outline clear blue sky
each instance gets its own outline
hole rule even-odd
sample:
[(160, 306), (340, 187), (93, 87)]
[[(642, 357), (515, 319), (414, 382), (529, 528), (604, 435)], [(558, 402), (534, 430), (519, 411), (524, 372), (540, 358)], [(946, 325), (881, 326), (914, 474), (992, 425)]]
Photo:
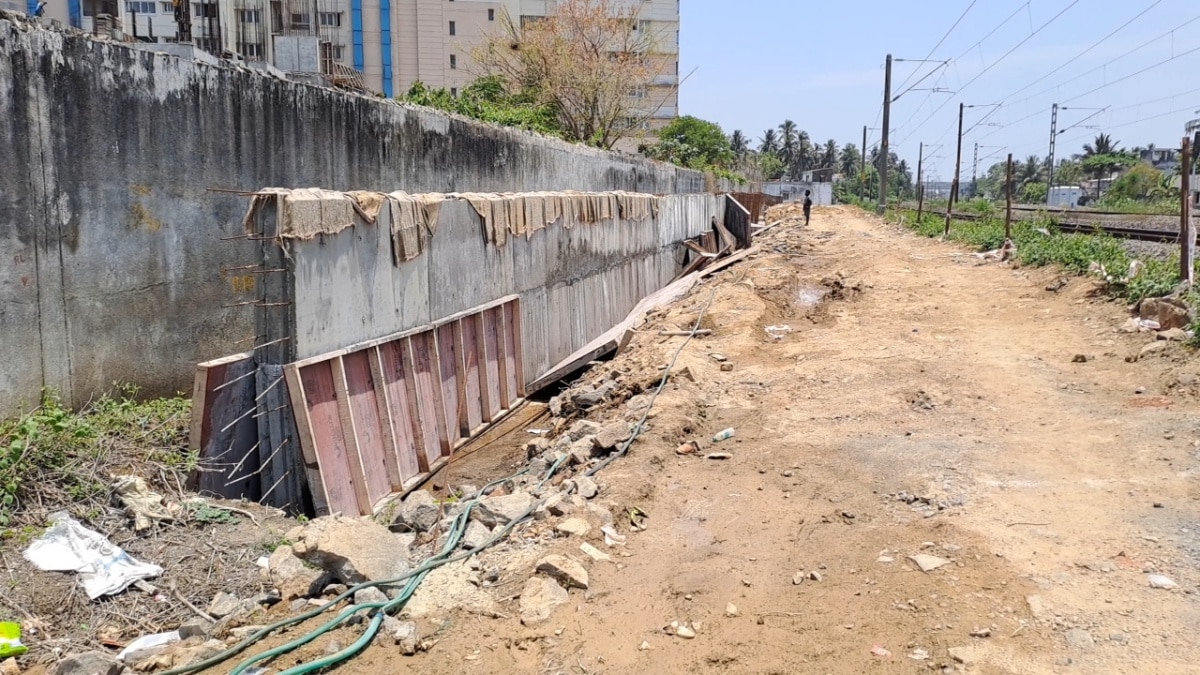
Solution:
[[(681, 85), (680, 112), (719, 123), (727, 133), (740, 128), (756, 145), (764, 130), (790, 118), (820, 144), (830, 138), (860, 145), (863, 126), (880, 127), (885, 54), (901, 59), (948, 59), (952, 62), (916, 86), (946, 88), (956, 94), (909, 91), (893, 104), (891, 148), (916, 168), (919, 142), (941, 147), (926, 152), (931, 179), (948, 179), (953, 173), (958, 105), (1004, 103), (1002, 107), (966, 109), (966, 129), (981, 121), (964, 139), (963, 176), (970, 177), (974, 142), (980, 143), (980, 172), (1012, 151), (1017, 158), (1048, 153), (1051, 103), (1081, 109), (1060, 111), (1060, 130), (1072, 127), (1058, 137), (1058, 158), (1075, 153), (1099, 132), (1109, 133), (1124, 146), (1179, 147), (1185, 122), (1200, 116), (1200, 4), (1194, 0), (979, 0), (964, 14), (972, 0), (927, 0), (923, 2), (754, 0), (731, 3), (714, 0), (681, 0), (681, 75), (693, 74)], [(895, 63), (893, 74), (894, 96), (927, 73), (938, 64)], [(869, 147), (879, 143), (880, 130), (870, 131)], [(1097, 107), (1110, 109), (1084, 121)]]

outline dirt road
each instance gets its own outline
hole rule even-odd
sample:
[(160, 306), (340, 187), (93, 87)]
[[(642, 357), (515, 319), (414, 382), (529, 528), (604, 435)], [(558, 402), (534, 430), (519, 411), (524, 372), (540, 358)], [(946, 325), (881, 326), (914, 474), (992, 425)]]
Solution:
[[(1092, 282), (1077, 278), (1056, 292), (1046, 290), (1056, 273), (984, 262), (950, 246), (917, 237), (849, 208), (819, 209), (808, 229), (785, 224), (760, 237), (761, 254), (716, 275), (642, 329), (629, 349), (599, 370), (643, 377), (669, 361), (684, 337), (662, 337), (660, 329), (689, 328), (697, 319), (714, 334), (694, 339), (680, 353), (674, 377), (655, 403), (648, 433), (600, 476), (600, 495), (630, 542), (608, 549), (596, 531), (588, 537), (614, 559), (595, 563), (580, 554), (576, 537), (551, 538), (549, 546), (588, 562), (591, 583), (540, 625), (522, 626), (517, 599), (555, 524), (552, 518), (525, 527), (513, 542), (482, 555), (475, 566), (499, 572), (499, 583), (482, 590), (467, 564), (438, 572), (413, 600), (423, 631), (438, 641), (428, 653), (400, 660), (393, 648), (377, 645), (339, 669), (348, 672), (483, 673), (805, 673), (922, 672), (1035, 673), (1180, 673), (1197, 671), (1197, 518), (1193, 475), (1200, 436), (1195, 416), (1196, 366), (1180, 345), (1128, 363), (1155, 335), (1118, 333), (1126, 308), (1088, 295)], [(494, 448), (457, 463), (442, 483), (477, 479), (518, 460), (520, 432), (507, 452)], [(600, 419), (635, 419), (645, 398), (594, 411)], [(645, 531), (630, 532), (627, 510), (635, 506), (648, 514)], [(663, 632), (674, 620), (696, 630), (692, 640)], [(698, 455), (677, 455), (679, 443), (695, 439), (703, 447)], [(1168, 576), (1178, 588), (1152, 589), (1150, 574)], [(729, 426), (737, 436), (714, 446), (711, 436)], [(945, 566), (921, 572), (914, 555)], [(705, 459), (709, 452), (729, 452), (729, 459)], [(352, 641), (355, 628), (333, 638)]]

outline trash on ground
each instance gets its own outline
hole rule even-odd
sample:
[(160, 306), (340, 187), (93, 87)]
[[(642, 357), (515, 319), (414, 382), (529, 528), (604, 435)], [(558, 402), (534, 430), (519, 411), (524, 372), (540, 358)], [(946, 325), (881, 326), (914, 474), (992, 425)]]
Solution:
[(24, 553), (25, 558), (43, 571), (77, 572), (90, 599), (121, 592), (133, 583), (145, 579), (160, 576), (163, 572), (162, 567), (137, 561), (102, 535), (86, 528), (68, 515), (59, 513), (51, 516), (52, 524), (40, 538), (34, 541)]
[(624, 546), (627, 542), (627, 537), (618, 533), (612, 525), (606, 525), (601, 528), (601, 531), (604, 535), (604, 539), (607, 546), (611, 547), (618, 546)]
[(728, 428), (719, 432), (713, 436), (712, 441), (715, 443), (734, 437), (735, 433), (736, 433), (734, 428)]
[(544, 435), (550, 433), (550, 430), (544, 429), (528, 429), (527, 432), (534, 435)]
[(791, 325), (779, 325), (777, 326), (767, 326), (765, 329), (767, 333), (772, 339), (777, 340), (781, 339), (792, 331)]
[(19, 624), (11, 622), (0, 622), (0, 659), (11, 657), (19, 656), (27, 652), (28, 648), (20, 642), (21, 633), (21, 629)]
[(890, 658), (892, 654), (889, 650), (879, 645), (874, 645), (871, 650), (871, 653), (875, 656), (881, 658)]
[(129, 656), (138, 652), (181, 641), (181, 637), (179, 631), (171, 631), (169, 632), (146, 635), (140, 637), (131, 642), (117, 655), (117, 659), (123, 661)]
[(706, 459), (715, 460), (725, 460), (732, 459), (733, 455), (731, 453), (719, 452), (717, 453), (710, 453), (706, 455)]
[(119, 499), (134, 518), (135, 526), (135, 531), (142, 531), (151, 527), (155, 521), (170, 521), (174, 519), (163, 503), (162, 495), (152, 492), (143, 478), (130, 475), (123, 475), (116, 478), (112, 486)]
[(676, 448), (676, 453), (680, 455), (689, 455), (697, 453), (700, 449), (698, 443), (694, 441), (687, 441)]

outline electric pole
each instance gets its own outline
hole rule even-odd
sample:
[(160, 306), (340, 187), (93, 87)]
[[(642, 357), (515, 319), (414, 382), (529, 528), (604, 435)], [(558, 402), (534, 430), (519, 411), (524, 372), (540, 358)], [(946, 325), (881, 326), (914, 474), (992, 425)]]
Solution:
[(958, 122), (957, 150), (955, 171), (947, 201), (944, 229), (944, 235), (948, 235), (950, 230), (953, 208), (957, 199), (961, 165), (962, 143), (963, 130), (962, 132), (965, 103), (960, 103)]
[(1050, 135), (1049, 150), (1048, 185), (1048, 189), (1052, 190), (1054, 186), (1053, 180), (1054, 176), (1057, 132), (1057, 118), (1059, 105), (1056, 103), (1052, 105), (1052, 114)]
[(885, 75), (885, 87), (883, 103), (883, 124), (880, 148), (880, 189), (878, 211), (881, 216), (885, 213), (887, 204), (889, 147), (889, 136), (892, 74), (892, 55), (888, 54), (886, 58)]
[(978, 153), (979, 151), (979, 144), (974, 142), (973, 169), (971, 191), (971, 197), (973, 198), (977, 196), (977, 176), (979, 157)]
[(865, 200), (865, 186), (866, 178), (865, 167), (867, 147), (866, 148), (867, 140), (868, 127), (864, 125), (863, 130), (863, 138), (860, 156), (860, 188), (859, 192), (860, 202)]
[(923, 180), (923, 141), (919, 145), (919, 153), (917, 177), (917, 196), (918, 200), (917, 221), (919, 225), (922, 216), (924, 191)]

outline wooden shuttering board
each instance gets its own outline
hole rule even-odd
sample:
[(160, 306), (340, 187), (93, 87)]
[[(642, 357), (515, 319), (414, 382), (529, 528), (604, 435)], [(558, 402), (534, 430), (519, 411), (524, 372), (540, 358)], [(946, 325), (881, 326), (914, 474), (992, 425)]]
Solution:
[(515, 407), (524, 397), (522, 348), (519, 299), (513, 296), (412, 331), (284, 366), (313, 499), (318, 514), (341, 513), (366, 515), (374, 513), (388, 497), (405, 492), (447, 461), (454, 449)]
[(200, 457), (200, 470), (194, 486), (199, 492), (229, 498), (260, 499), (263, 487), (257, 474), (258, 426), (255, 418), (256, 366), (251, 353), (242, 353), (199, 364), (194, 379), (192, 420), (190, 430), (190, 446)]

